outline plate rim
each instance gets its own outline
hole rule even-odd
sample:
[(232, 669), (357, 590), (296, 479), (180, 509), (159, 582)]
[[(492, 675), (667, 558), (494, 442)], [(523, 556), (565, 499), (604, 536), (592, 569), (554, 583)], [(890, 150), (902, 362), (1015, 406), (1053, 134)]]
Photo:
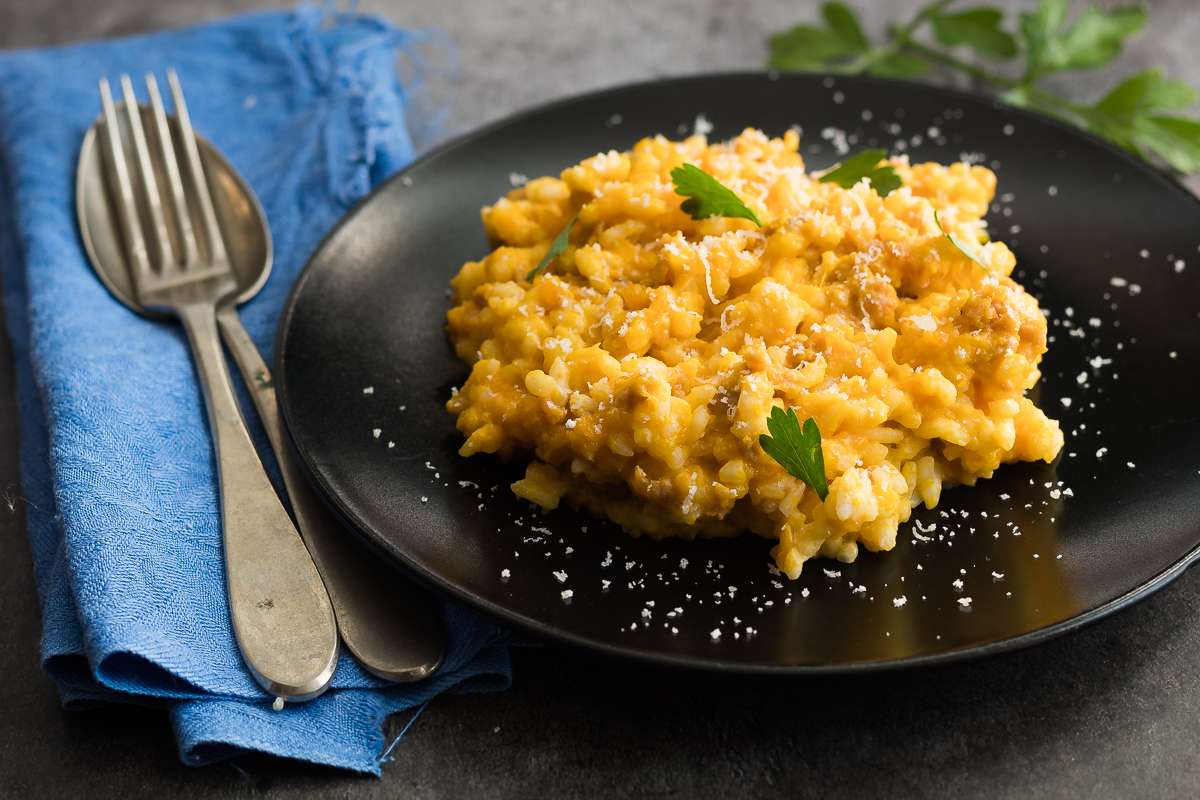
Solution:
[[(1014, 636), (937, 653), (900, 658), (838, 664), (750, 664), (711, 658), (677, 656), (637, 647), (610, 645), (508, 610), (459, 587), (435, 573), (405, 559), (381, 536), (377, 542), (366, 523), (345, 507), (318, 471), (312, 470), (303, 444), (294, 437), (285, 381), (279, 380), (276, 387), (286, 437), (304, 472), (326, 504), (358, 539), (406, 575), (425, 587), (496, 622), (539, 638), (579, 647), (607, 656), (655, 666), (724, 674), (791, 677), (859, 674), (924, 668), (975, 660), (1023, 650), (1052, 640), (1102, 620), (1145, 599), (1169, 585), (1200, 560), (1200, 542), (1161, 571), (1117, 597), (1052, 624)], [(1200, 199), (1171, 175), (1088, 131), (1050, 117), (977, 94), (948, 87), (862, 75), (837, 75), (767, 70), (736, 70), (693, 74), (636, 81), (562, 97), (523, 109), (439, 143), (373, 188), (367, 195), (355, 202), (319, 241), (295, 280), (282, 307), (274, 343), (274, 375), (283, 376), (287, 336), (295, 306), (318, 256), (361, 209), (415, 168), (454, 149), (535, 116), (569, 106), (635, 90), (735, 78), (776, 81), (783, 77), (880, 85), (991, 105), (993, 110), (1056, 128), (1100, 147), (1199, 207)]]

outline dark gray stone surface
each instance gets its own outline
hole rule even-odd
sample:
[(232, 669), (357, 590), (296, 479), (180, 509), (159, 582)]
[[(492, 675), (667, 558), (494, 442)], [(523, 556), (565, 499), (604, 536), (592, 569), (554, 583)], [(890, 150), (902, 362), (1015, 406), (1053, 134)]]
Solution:
[[(379, 780), (266, 757), (244, 757), (200, 770), (182, 766), (163, 712), (126, 706), (65, 714), (50, 681), (38, 670), (39, 615), (20, 498), (11, 345), (0, 326), (0, 608), (5, 630), (0, 641), (0, 797), (457, 797), (784, 797), (995, 798), (1200, 797), (1200, 578), (1193, 570), (1151, 599), (1085, 630), (1028, 651), (959, 666), (852, 678), (793, 680), (734, 679), (644, 668), (555, 647), (515, 651), (513, 688), (502, 694), (437, 698), (413, 725)], [(461, 130), (558, 96), (663, 75), (760, 66), (766, 33), (815, 15), (816, 2), (641, 0), (630, 2), (375, 0), (361, 5), (406, 25), (436, 24), (450, 31), (461, 47), (462, 75), (453, 127)], [(1, 0), (0, 47), (35, 46), (161, 28), (269, 4), (245, 0), (157, 3), (152, 0)], [(1152, 2), (1150, 30), (1117, 62), (1115, 75), (1161, 63), (1173, 75), (1200, 86), (1200, 62), (1194, 57), (1200, 14), (1194, 0)], [(1081, 98), (1094, 98), (1112, 78), (1083, 75), (1062, 79), (1061, 88)], [(917, 3), (907, 0), (876, 5), (864, 17), (872, 31)], [(409, 720), (402, 714), (388, 722), (393, 735)], [(996, 5), (1026, 9), (1034, 3), (1007, 0)]]

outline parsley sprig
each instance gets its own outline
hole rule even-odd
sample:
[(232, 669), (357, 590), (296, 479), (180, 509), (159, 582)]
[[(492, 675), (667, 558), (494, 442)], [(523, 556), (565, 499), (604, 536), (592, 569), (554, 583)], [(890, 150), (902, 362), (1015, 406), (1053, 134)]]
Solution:
[(526, 281), (531, 281), (547, 267), (555, 258), (564, 252), (569, 243), (569, 232), (580, 215), (576, 214), (571, 219), (563, 230), (555, 239), (545, 255), (536, 267), (527, 274)]
[(865, 177), (881, 198), (903, 185), (891, 164), (879, 164), (887, 156), (884, 150), (875, 149), (865, 151), (843, 162), (820, 177), (820, 182), (832, 182), (845, 189), (850, 189)]
[(935, 209), (934, 214), (935, 222), (940, 232), (961, 252), (977, 264), (990, 276), (991, 274), (990, 269), (983, 263), (974, 249), (970, 244), (961, 238), (954, 234), (947, 232), (940, 221), (937, 211)]
[[(1058, 73), (1105, 68), (1120, 54), (1126, 39), (1143, 31), (1148, 13), (1142, 6), (1132, 5), (1105, 9), (1090, 3), (1069, 21), (1067, 0), (1041, 0), (1033, 11), (1018, 13), (1015, 28), (1007, 29), (1004, 10), (988, 7), (976, 7), (952, 13), (947, 8), (958, 0), (938, 0), (923, 7), (907, 24), (890, 24), (885, 44), (875, 46), (863, 33), (854, 11), (842, 2), (828, 2), (822, 7), (823, 26), (800, 25), (770, 37), (769, 69), (869, 75), (905, 79), (923, 76), (935, 65), (962, 73), (998, 91), (1003, 102), (1042, 112), (1084, 128), (1150, 161), (1164, 163), (1182, 173), (1200, 172), (1200, 121), (1176, 115), (1196, 100), (1196, 92), (1182, 81), (1165, 78), (1160, 69), (1148, 69), (1127, 79), (1094, 104), (1078, 103), (1042, 87), (1043, 80)], [(1024, 65), (1015, 78), (993, 70), (985, 62), (1005, 62), (1021, 55)]]
[(748, 219), (761, 227), (763, 223), (754, 211), (747, 206), (736, 194), (707, 173), (691, 164), (685, 164), (672, 170), (670, 174), (676, 193), (687, 198), (681, 205), (682, 210), (696, 220), (701, 220), (713, 215)]
[(820, 431), (814, 419), (810, 417), (801, 425), (793, 408), (785, 410), (775, 405), (767, 421), (769, 434), (761, 434), (759, 440), (761, 448), (789, 473), (816, 491), (823, 502), (829, 493), (825, 470)]

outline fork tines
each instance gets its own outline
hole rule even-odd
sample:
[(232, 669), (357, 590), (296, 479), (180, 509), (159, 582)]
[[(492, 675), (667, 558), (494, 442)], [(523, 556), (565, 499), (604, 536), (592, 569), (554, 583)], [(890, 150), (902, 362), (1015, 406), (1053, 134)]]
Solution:
[[(179, 143), (184, 155), (187, 175), (181, 174), (171, 128), (154, 75), (148, 72), (145, 77), (149, 94), (160, 170), (156, 170), (129, 75), (121, 75), (125, 114), (140, 179), (136, 188), (125, 155), (118, 114), (107, 79), (99, 80), (108, 145), (107, 154), (115, 182), (116, 206), (129, 257), (132, 276), (139, 295), (174, 278), (197, 279), (197, 271), (205, 267), (217, 273), (230, 269), (188, 112), (175, 70), (166, 72), (178, 121)], [(189, 179), (203, 236), (198, 243), (184, 180)], [(166, 211), (160, 193), (159, 180), (165, 180), (169, 201)]]

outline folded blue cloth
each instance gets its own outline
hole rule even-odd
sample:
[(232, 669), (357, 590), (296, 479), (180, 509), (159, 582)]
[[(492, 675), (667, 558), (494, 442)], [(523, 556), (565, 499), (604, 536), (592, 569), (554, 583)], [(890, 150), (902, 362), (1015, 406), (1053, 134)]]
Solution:
[[(93, 273), (81, 245), (74, 214), (75, 167), (83, 135), (100, 110), (97, 80), (178, 70), (196, 129), (216, 144), (247, 179), (266, 209), (275, 245), (274, 269), (263, 291), (241, 309), (243, 321), (269, 363), (280, 308), (297, 273), (324, 234), (355, 200), (414, 156), (404, 114), (411, 95), (395, 78), (397, 50), (412, 47), (426, 33), (402, 31), (377, 18), (342, 14), (331, 20), (312, 6), (289, 13), (262, 13), (160, 34), (41, 50), (0, 53), (0, 255), (6, 316), (16, 357), (23, 482), (35, 569), (44, 618), (43, 663), (68, 708), (112, 700), (154, 703), (168, 707), (184, 762), (201, 765), (248, 749), (379, 774), (383, 748), (384, 717), (443, 692), (497, 690), (509, 685), (510, 669), (503, 631), (447, 603), (443, 612), (452, 642), (446, 663), (435, 678), (412, 686), (388, 684), (365, 673), (344, 650), (332, 689), (316, 700), (276, 710), (241, 662), (228, 619), (214, 463), (203, 403), (182, 327), (143, 319), (113, 299)], [(269, 461), (265, 435), (256, 428), (255, 439)]]

